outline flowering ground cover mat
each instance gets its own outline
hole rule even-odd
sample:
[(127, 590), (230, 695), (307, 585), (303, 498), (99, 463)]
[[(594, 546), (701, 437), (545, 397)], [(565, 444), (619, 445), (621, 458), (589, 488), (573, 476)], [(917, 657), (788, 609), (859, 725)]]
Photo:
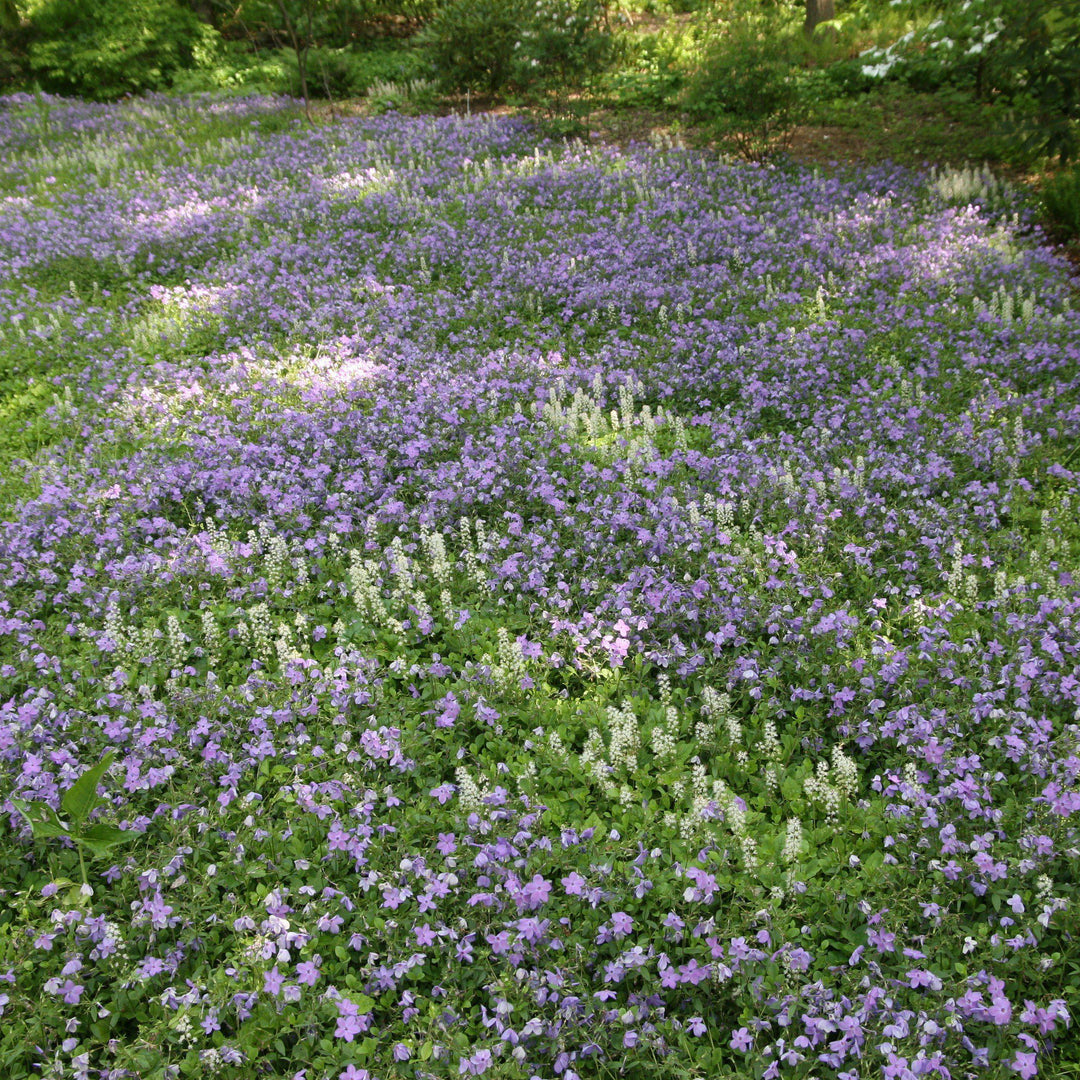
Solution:
[(108, 106), (21, 95), (0, 101), (0, 1004), (2, 1077), (580, 1078), (1065, 1076), (1080, 1054), (1071, 1026), (1080, 991), (1076, 894), (1080, 804), (1079, 325), (1066, 266), (1038, 240), (1019, 197), (976, 170), (938, 175), (885, 168), (854, 174), (734, 163), (667, 146), (618, 149), (547, 141), (514, 118), (386, 116), (305, 127), (292, 101), (149, 98)]

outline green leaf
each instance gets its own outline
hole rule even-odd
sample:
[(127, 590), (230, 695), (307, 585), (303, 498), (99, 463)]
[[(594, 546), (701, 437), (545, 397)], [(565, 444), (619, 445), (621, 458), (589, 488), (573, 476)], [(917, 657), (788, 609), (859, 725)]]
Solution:
[(100, 857), (105, 855), (112, 847), (132, 840), (136, 834), (104, 823), (96, 823), (73, 838), (76, 843), (82, 844), (96, 856)]
[(113, 761), (114, 755), (113, 751), (109, 751), (97, 765), (85, 771), (64, 795), (61, 804), (61, 810), (72, 818), (78, 826), (85, 820), (100, 800), (97, 794), (97, 787), (102, 777)]
[(70, 826), (61, 820), (55, 811), (45, 803), (38, 802), (28, 803), (22, 800), (12, 798), (12, 802), (15, 807), (26, 819), (31, 826), (35, 839), (41, 839), (70, 836)]

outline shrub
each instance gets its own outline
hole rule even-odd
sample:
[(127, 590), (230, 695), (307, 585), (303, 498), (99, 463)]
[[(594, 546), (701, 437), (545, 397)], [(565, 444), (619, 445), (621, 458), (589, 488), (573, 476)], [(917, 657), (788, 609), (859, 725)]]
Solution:
[(404, 83), (421, 78), (430, 73), (429, 65), (419, 51), (393, 42), (365, 48), (311, 49), (308, 59), (308, 72), (312, 90), (318, 97), (321, 93), (333, 98), (364, 96), (376, 83)]
[(789, 138), (802, 113), (796, 66), (793, 62), (793, 44), (771, 21), (741, 19), (731, 25), (724, 36), (716, 38), (707, 50), (703, 62), (691, 79), (683, 101), (686, 109), (693, 117), (735, 144), (739, 151), (751, 159), (761, 159)]
[(418, 39), (428, 55), (439, 79), (445, 88), (497, 91), (509, 83), (514, 61), (514, 50), (524, 18), (524, 4), (519, 0), (453, 0), (427, 24)]
[(254, 52), (246, 43), (226, 41), (211, 62), (199, 67), (179, 72), (173, 77), (172, 90), (179, 93), (222, 92), (232, 94), (297, 94), (297, 80), (294, 60), (282, 50)]
[(82, 0), (48, 0), (34, 16), (29, 57), (30, 70), (46, 91), (109, 100), (131, 93), (168, 88), (177, 72), (211, 62), (221, 41), (215, 31), (174, 0), (102, 0), (90, 6)]
[(514, 81), (519, 86), (536, 90), (548, 96), (557, 111), (566, 111), (570, 92), (579, 88), (594, 74), (602, 70), (611, 55), (612, 38), (601, 23), (603, 9), (599, 0), (539, 0), (522, 24), (520, 39), (515, 48)]
[(438, 99), (438, 89), (436, 83), (423, 79), (414, 79), (403, 82), (377, 80), (369, 87), (366, 94), (366, 100), (371, 111), (378, 114), (394, 111), (409, 115), (417, 115), (431, 111)]
[(1002, 101), (1013, 107), (1009, 134), (1028, 155), (1051, 154), (1066, 162), (1080, 151), (1077, 124), (1080, 119), (1080, 19), (1055, 0), (969, 0), (964, 4), (947, 7), (941, 16), (916, 33), (908, 33), (886, 48), (875, 48), (863, 53), (862, 73), (873, 80), (902, 78), (918, 90), (936, 90), (947, 83), (973, 90), (981, 99)]
[(1073, 165), (1070, 169), (1059, 172), (1046, 183), (1042, 191), (1043, 208), (1051, 226), (1062, 238), (1072, 240), (1080, 238), (1080, 165)]
[(446, 89), (466, 88), (497, 91), (511, 85), (564, 99), (570, 90), (580, 86), (593, 73), (601, 69), (610, 54), (611, 35), (602, 28), (603, 4), (595, 0), (460, 0), (454, 0), (425, 27), (419, 38)]

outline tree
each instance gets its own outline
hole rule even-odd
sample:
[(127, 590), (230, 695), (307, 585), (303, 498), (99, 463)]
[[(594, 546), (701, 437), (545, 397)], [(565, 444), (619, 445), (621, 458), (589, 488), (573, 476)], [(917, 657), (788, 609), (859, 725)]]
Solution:
[(807, 36), (812, 36), (820, 23), (835, 19), (835, 9), (834, 0), (806, 0), (804, 30)]
[(301, 92), (307, 117), (311, 120), (310, 99), (308, 84), (308, 59), (311, 47), (315, 42), (316, 16), (331, 4), (333, 0), (249, 0), (240, 7), (239, 18), (242, 22), (252, 22), (277, 42), (282, 41), (293, 50), (296, 60)]

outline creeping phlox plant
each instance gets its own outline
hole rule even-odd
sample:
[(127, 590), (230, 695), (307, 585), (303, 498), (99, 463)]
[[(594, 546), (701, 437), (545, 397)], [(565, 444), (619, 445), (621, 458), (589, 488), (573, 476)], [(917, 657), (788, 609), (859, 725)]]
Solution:
[(920, 175), (886, 167), (852, 177), (719, 162), (673, 147), (613, 149), (546, 143), (514, 119), (385, 116), (305, 128), (288, 100), (143, 99), (111, 106), (13, 96), (0, 108), (0, 801), (0, 1073), (6, 1078), (290, 1077), (317, 1080), (459, 1077), (1003, 1078), (1060, 1075), (1077, 1056), (1077, 861), (1080, 856), (1079, 324), (1065, 266), (1030, 236), (1019, 199), (980, 171)]

